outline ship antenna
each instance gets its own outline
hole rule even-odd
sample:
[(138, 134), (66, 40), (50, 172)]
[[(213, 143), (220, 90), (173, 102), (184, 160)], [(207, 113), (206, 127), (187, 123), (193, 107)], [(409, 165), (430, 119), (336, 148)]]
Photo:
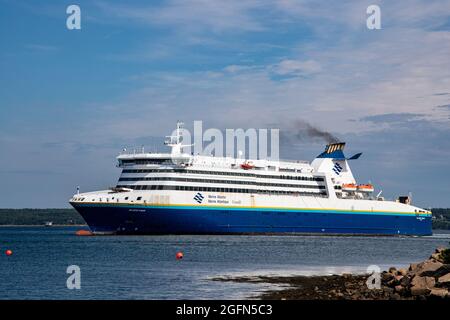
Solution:
[(193, 146), (193, 144), (185, 145), (182, 144), (182, 138), (183, 122), (179, 121), (177, 121), (177, 125), (175, 135), (173, 136), (166, 136), (167, 139), (164, 144), (172, 148), (172, 154), (181, 154), (182, 152), (182, 148), (185, 147)]

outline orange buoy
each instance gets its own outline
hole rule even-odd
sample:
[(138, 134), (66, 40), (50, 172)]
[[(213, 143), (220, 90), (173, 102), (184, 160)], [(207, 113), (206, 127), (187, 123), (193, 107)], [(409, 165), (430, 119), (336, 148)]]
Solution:
[(9, 249), (5, 251), (5, 253), (7, 256), (11, 256), (13, 252), (11, 251), (13, 250), (9, 250)]
[(177, 252), (176, 254), (176, 258), (177, 260), (181, 260), (183, 257), (183, 253), (181, 252)]
[(87, 230), (79, 230), (74, 233), (78, 236), (91, 236), (94, 234), (91, 231)]

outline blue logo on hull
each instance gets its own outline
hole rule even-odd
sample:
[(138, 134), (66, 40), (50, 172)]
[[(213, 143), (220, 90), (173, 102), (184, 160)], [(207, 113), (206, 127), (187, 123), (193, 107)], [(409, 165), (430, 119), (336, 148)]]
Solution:
[(199, 203), (203, 203), (202, 202), (204, 198), (204, 197), (201, 193), (197, 193), (194, 197), (193, 199)]

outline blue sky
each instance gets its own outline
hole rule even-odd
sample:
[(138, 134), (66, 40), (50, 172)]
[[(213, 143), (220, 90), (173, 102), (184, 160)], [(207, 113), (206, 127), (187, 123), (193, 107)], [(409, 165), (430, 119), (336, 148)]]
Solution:
[[(450, 1), (299, 1), (231, 0), (227, 1), (197, 0), (137, 1), (39, 1), (0, 0), (0, 207), (68, 207), (67, 201), (80, 184), (82, 191), (101, 189), (115, 184), (120, 171), (115, 167), (115, 157), (124, 146), (160, 146), (159, 138), (171, 132), (176, 120), (183, 119), (189, 127), (194, 120), (204, 120), (204, 127), (243, 128), (289, 127), (294, 119), (301, 119), (332, 133), (347, 142), (348, 153), (363, 152), (363, 157), (353, 163), (354, 174), (362, 182), (370, 181), (382, 189), (385, 196), (392, 197), (412, 191), (415, 204), (427, 207), (450, 207)], [(305, 140), (281, 148), (283, 158), (311, 159), (323, 150), (323, 141)], [(366, 29), (366, 9), (371, 3), (381, 6), (382, 30)], [(66, 7), (74, 3), (81, 7), (81, 30), (66, 29)]]

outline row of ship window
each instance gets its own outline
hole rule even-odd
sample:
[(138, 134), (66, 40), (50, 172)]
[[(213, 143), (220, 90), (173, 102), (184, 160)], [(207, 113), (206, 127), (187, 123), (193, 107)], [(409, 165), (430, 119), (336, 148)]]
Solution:
[(243, 193), (273, 194), (284, 195), (294, 195), (317, 196), (327, 196), (326, 191), (319, 192), (297, 191), (264, 190), (250, 189), (226, 188), (209, 187), (187, 186), (179, 186), (157, 185), (117, 185), (118, 188), (127, 188), (135, 190), (166, 190), (189, 191), (217, 192)]
[(150, 159), (152, 160), (144, 159), (139, 159), (125, 160), (121, 160), (119, 161), (123, 164), (134, 164), (138, 165), (155, 164), (174, 164), (174, 162), (170, 158), (168, 159)]
[(270, 183), (247, 181), (222, 180), (200, 179), (179, 178), (173, 177), (161, 177), (129, 178), (125, 178), (121, 177), (118, 182), (125, 181), (133, 181), (137, 182), (148, 181), (170, 181), (187, 182), (210, 183), (235, 184), (255, 185), (260, 186), (264, 186), (287, 187), (300, 188), (319, 189), (323, 189), (327, 188), (323, 185), (309, 185), (287, 184)]
[(264, 175), (251, 173), (239, 172), (210, 171), (200, 170), (173, 169), (124, 169), (121, 173), (168, 173), (175, 172), (180, 173), (203, 174), (217, 175), (236, 176), (244, 176), (261, 178), (276, 179), (298, 180), (305, 181), (324, 181), (324, 177), (312, 177), (300, 176), (278, 175)]

